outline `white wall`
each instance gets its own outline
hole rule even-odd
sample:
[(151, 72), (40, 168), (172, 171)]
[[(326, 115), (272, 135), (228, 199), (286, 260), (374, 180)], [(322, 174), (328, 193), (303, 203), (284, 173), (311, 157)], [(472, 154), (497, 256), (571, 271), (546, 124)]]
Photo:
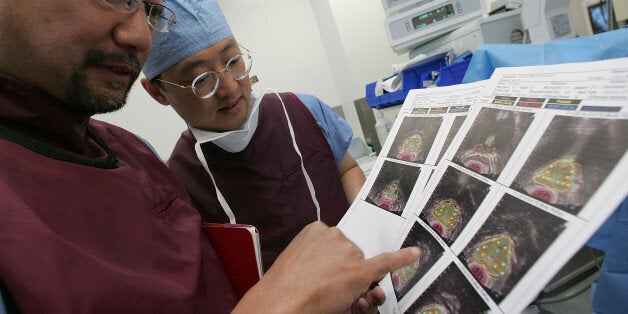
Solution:
[(353, 128), (355, 136), (363, 137), (353, 102), (354, 100), (365, 96), (365, 84), (391, 74), (390, 65), (407, 59), (407, 55), (399, 56), (393, 53), (387, 42), (384, 26), (385, 15), (380, 0), (345, 0), (341, 1), (323, 0), (272, 0), (255, 2), (248, 0), (218, 0), (227, 18), (238, 41), (252, 51), (254, 58), (253, 74), (257, 75), (260, 81), (253, 89), (258, 92), (268, 87), (281, 91), (296, 91), (314, 94), (331, 106), (342, 105), (347, 120)]
[[(260, 80), (253, 88), (258, 92), (267, 87), (282, 91), (306, 92), (316, 95), (331, 106), (342, 105), (348, 122), (353, 127), (355, 136), (362, 136), (352, 100), (365, 97), (364, 85), (391, 74), (390, 64), (407, 60), (407, 55), (397, 56), (388, 45), (383, 25), (385, 18), (381, 0), (270, 0), (262, 1), (240, 0), (218, 0), (237, 40), (251, 51), (254, 58), (252, 74), (257, 75)], [(130, 95), (128, 105), (118, 112), (95, 117), (119, 125), (141, 136), (150, 142), (164, 160), (169, 156), (180, 133), (187, 127), (171, 108), (162, 106), (152, 100), (137, 82)]]
[[(365, 97), (365, 85), (392, 74), (391, 64), (399, 63), (408, 60), (408, 54), (398, 55), (394, 53), (388, 43), (384, 25), (385, 15), (381, 0), (342, 0), (340, 1), (329, 1), (338, 27), (338, 32), (344, 47), (344, 53), (348, 57), (347, 61), (352, 72), (352, 80), (356, 88), (351, 95), (353, 99)], [(319, 0), (310, 0), (314, 2)]]
[(238, 42), (251, 51), (253, 58), (252, 74), (257, 75), (260, 81), (253, 87), (257, 92), (267, 88), (271, 88), (281, 91), (300, 91), (315, 94), (328, 101), (330, 105), (338, 102), (338, 96), (332, 83), (332, 76), (313, 13), (308, 1), (300, 0), (295, 1), (275, 0), (258, 1), (242, 0), (218, 0)]

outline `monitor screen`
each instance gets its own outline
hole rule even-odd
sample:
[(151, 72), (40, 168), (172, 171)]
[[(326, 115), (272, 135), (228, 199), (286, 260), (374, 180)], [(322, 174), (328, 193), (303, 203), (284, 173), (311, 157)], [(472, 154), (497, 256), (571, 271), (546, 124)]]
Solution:
[(426, 26), (431, 24), (445, 19), (454, 16), (455, 12), (452, 4), (449, 4), (433, 10), (429, 12), (423, 13), (416, 17), (412, 18), (413, 27), (416, 29), (420, 29)]
[(606, 1), (602, 1), (598, 3), (593, 5), (592, 5), (587, 8), (592, 31), (596, 34), (608, 31), (609, 27), (608, 14), (608, 10)]

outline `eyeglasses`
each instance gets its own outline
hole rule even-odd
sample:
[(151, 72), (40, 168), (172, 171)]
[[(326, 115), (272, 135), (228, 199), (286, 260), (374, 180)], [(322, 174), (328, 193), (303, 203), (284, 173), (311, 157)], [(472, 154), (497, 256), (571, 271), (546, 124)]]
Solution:
[(175, 83), (160, 79), (155, 80), (182, 88), (191, 88), (194, 94), (199, 98), (204, 99), (212, 97), (218, 89), (220, 82), (219, 74), (226, 71), (230, 78), (236, 80), (240, 80), (246, 77), (250, 71), (252, 64), (252, 59), (247, 49), (242, 47), (247, 53), (241, 53), (229, 59), (224, 68), (218, 72), (210, 71), (205, 72), (199, 75), (193, 80), (191, 85), (187, 86), (180, 85)]
[(157, 3), (149, 2), (142, 0), (104, 0), (102, 1), (115, 10), (122, 13), (128, 13), (130, 14), (136, 12), (142, 3), (144, 4), (147, 17), (147, 22), (152, 29), (161, 32), (168, 32), (174, 23), (176, 18), (174, 12), (165, 6)]

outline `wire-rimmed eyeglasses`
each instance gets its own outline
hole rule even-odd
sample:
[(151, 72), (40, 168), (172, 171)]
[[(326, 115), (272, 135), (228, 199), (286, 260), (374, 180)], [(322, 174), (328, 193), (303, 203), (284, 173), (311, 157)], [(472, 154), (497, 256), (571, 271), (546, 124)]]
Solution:
[(246, 52), (238, 54), (228, 60), (225, 67), (217, 72), (209, 71), (203, 73), (199, 75), (193, 80), (191, 85), (186, 86), (160, 79), (155, 79), (158, 81), (182, 88), (191, 88), (194, 94), (199, 98), (204, 99), (212, 97), (218, 89), (220, 82), (219, 74), (226, 71), (230, 78), (236, 80), (240, 80), (246, 77), (250, 71), (252, 64), (252, 58), (246, 48), (242, 47)]
[(176, 19), (174, 12), (165, 6), (157, 3), (150, 2), (143, 0), (104, 0), (102, 1), (115, 10), (122, 13), (135, 13), (142, 3), (144, 4), (147, 17), (147, 22), (152, 29), (161, 32), (167, 32), (170, 30)]

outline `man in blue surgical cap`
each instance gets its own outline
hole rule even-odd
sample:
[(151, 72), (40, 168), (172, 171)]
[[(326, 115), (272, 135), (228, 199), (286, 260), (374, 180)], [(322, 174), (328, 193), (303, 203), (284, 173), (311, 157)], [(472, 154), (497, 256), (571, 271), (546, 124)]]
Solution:
[(204, 221), (252, 224), (259, 229), (264, 266), (267, 270), (302, 227), (318, 219), (329, 225), (337, 225), (365, 181), (363, 173), (351, 155), (347, 153), (352, 137), (351, 127), (325, 104), (312, 95), (267, 91), (261, 95), (252, 95), (248, 74), (252, 65), (252, 56), (235, 39), (216, 1), (178, 1), (169, 2), (177, 17), (177, 23), (167, 35), (156, 34), (151, 55), (143, 69), (146, 78), (142, 80), (143, 87), (161, 104), (171, 106), (190, 126), (181, 136), (167, 164), (185, 185)]

